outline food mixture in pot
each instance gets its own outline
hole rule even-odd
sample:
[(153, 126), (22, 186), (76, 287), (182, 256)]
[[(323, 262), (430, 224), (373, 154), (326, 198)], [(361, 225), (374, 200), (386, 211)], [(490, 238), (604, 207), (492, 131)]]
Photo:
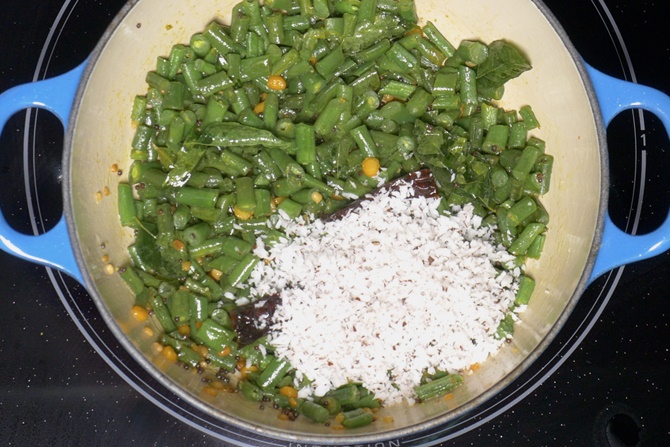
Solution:
[(532, 131), (540, 126), (529, 104), (510, 111), (498, 106), (506, 83), (532, 67), (519, 49), (509, 42), (462, 41), (454, 47), (430, 21), (420, 28), (413, 0), (245, 0), (234, 7), (230, 25), (213, 22), (186, 44), (176, 44), (145, 77), (149, 88), (132, 102), (131, 118), (137, 129), (129, 152), (133, 162), (126, 182), (118, 184), (120, 222), (135, 231), (135, 242), (128, 248), (130, 263), (118, 271), (136, 296), (133, 314), (141, 321), (150, 317), (164, 329), (154, 346), (164, 357), (202, 373), (204, 392), (217, 397), (239, 392), (262, 407), (275, 406), (281, 419), (306, 418), (338, 428), (355, 428), (376, 422), (376, 409), (403, 402), (414, 403), (447, 395), (512, 336), (514, 323), (533, 293), (535, 281), (523, 273), (526, 259), (540, 257), (549, 218), (538, 198), (549, 190), (553, 158)]

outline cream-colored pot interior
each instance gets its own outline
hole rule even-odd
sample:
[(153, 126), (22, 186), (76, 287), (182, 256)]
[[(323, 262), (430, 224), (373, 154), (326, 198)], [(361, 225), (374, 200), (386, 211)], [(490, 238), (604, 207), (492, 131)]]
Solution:
[[(503, 105), (515, 109), (530, 103), (543, 127), (533, 133), (547, 142), (548, 152), (556, 156), (551, 190), (543, 202), (552, 217), (543, 259), (527, 266), (537, 281), (536, 292), (516, 329), (514, 341), (470, 375), (450, 400), (440, 399), (413, 406), (395, 406), (382, 409), (377, 423), (354, 431), (337, 431), (301, 418), (294, 422), (279, 421), (275, 411), (258, 411), (258, 404), (248, 402), (239, 394), (220, 394), (213, 398), (202, 392), (201, 378), (175, 365), (167, 365), (151, 346), (154, 339), (129, 314), (134, 297), (119, 276), (105, 273), (103, 256), (109, 256), (109, 262), (117, 267), (127, 261), (126, 247), (132, 242), (132, 234), (119, 225), (115, 193), (117, 183), (125, 178), (109, 171), (114, 163), (126, 171), (130, 164), (129, 149), (133, 131), (129, 117), (133, 96), (146, 92), (145, 73), (154, 68), (157, 55), (167, 55), (173, 43), (188, 43), (190, 35), (203, 29), (213, 18), (225, 23), (235, 0), (141, 0), (128, 7), (94, 53), (83, 79), (70, 123), (68, 166), (70, 187), (66, 201), (72, 239), (82, 273), (107, 322), (138, 361), (182, 397), (227, 422), (278, 438), (325, 443), (351, 442), (395, 437), (444, 423), (492, 396), (529, 365), (567, 316), (586, 283), (598, 242), (603, 199), (604, 140), (598, 126), (598, 111), (573, 52), (568, 50), (564, 41), (538, 6), (529, 0), (416, 0), (419, 19), (433, 21), (450, 41), (456, 44), (463, 39), (477, 39), (488, 42), (502, 37), (519, 45), (531, 59), (534, 69), (508, 84)], [(108, 187), (112, 195), (99, 194)]]

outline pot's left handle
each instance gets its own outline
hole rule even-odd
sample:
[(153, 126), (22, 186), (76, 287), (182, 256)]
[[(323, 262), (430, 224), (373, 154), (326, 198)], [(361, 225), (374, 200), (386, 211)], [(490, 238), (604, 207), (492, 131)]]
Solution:
[[(21, 85), (12, 88), (0, 94), (0, 128), (4, 129), (7, 122), (12, 115), (27, 108), (40, 108), (50, 111), (58, 117), (66, 130), (73, 101), (86, 63), (84, 63), (74, 69), (62, 75), (49, 79)], [(23, 259), (60, 270), (70, 275), (81, 282), (82, 278), (74, 256), (64, 216), (62, 216), (56, 226), (44, 234), (35, 236), (23, 234), (13, 229), (8, 223), (0, 209), (0, 249)], [(0, 150), (9, 150), (8, 147)]]
[[(587, 70), (594, 86), (605, 124), (609, 124), (616, 115), (625, 110), (632, 109), (643, 109), (655, 114), (665, 127), (666, 131), (670, 136), (670, 97), (656, 89), (625, 81), (608, 76), (587, 65)], [(601, 246), (591, 276), (591, 281), (607, 271), (626, 264), (656, 256), (670, 249), (670, 213), (659, 228), (650, 233), (637, 236), (630, 235), (619, 229), (612, 221), (610, 215), (606, 216)]]

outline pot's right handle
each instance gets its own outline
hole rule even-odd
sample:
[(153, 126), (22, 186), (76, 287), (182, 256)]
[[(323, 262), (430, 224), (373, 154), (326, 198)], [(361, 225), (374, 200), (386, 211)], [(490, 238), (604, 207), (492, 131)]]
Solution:
[[(22, 110), (33, 107), (45, 109), (55, 114), (67, 130), (69, 116), (73, 102), (85, 65), (85, 63), (62, 75), (49, 79), (16, 86), (0, 94), (0, 129), (4, 128), (7, 122), (12, 115)], [(64, 217), (62, 216), (56, 226), (44, 234), (35, 236), (18, 232), (10, 227), (0, 209), (0, 249), (20, 258), (60, 270), (82, 282), (81, 274), (76, 262)]]
[[(642, 109), (654, 113), (661, 121), (670, 136), (670, 97), (655, 89), (648, 87), (614, 78), (604, 74), (586, 64), (586, 67), (592, 81), (606, 126), (616, 115), (625, 110), (632, 109)], [(659, 228), (652, 232), (644, 235), (634, 236), (627, 234), (618, 228), (607, 214), (605, 222), (601, 245), (590, 279), (590, 282), (607, 271), (626, 264), (645, 259), (661, 254), (670, 248), (670, 214)]]

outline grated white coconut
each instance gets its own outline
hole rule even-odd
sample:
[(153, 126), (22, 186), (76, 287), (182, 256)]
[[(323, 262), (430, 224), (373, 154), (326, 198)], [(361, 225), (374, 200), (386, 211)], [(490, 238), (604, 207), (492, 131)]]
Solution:
[(406, 400), (414, 403), (413, 388), (418, 385), (424, 371), (464, 371), (495, 353), (503, 341), (494, 338), (495, 331), (514, 300), (520, 271), (498, 272), (492, 264), (508, 262), (513, 258), (502, 246), (493, 246), (490, 227), (481, 227), (481, 218), (473, 214), (473, 206), (467, 205), (447, 217), (437, 211), (439, 199), (413, 198), (410, 184), (405, 184), (397, 190), (375, 196), (338, 221), (303, 224), (284, 219), (279, 223), (289, 237), (269, 249), (259, 238), (255, 253), (268, 262), (258, 263), (249, 282), (253, 296), (281, 293), (281, 303), (272, 319), (269, 339), (278, 356), (286, 358), (300, 373), (312, 381), (310, 387), (301, 390), (301, 397), (319, 396), (350, 381), (360, 382), (387, 405)]

